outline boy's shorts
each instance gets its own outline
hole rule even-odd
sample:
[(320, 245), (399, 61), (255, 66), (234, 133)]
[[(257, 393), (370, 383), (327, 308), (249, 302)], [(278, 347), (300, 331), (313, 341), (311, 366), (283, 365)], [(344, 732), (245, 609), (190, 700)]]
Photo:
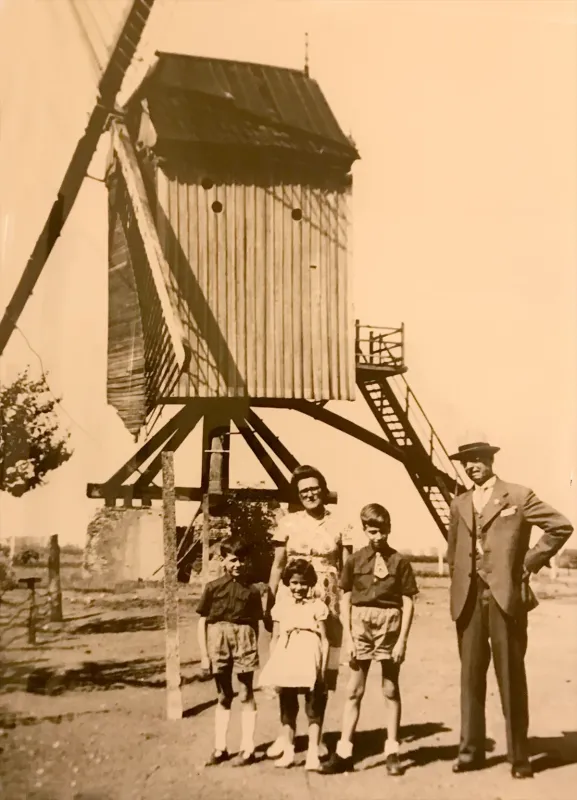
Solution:
[(207, 624), (207, 648), (213, 674), (231, 670), (236, 674), (241, 673), (253, 672), (259, 667), (257, 635), (253, 627), (249, 625), (224, 621)]
[(392, 659), (392, 651), (399, 637), (402, 615), (400, 609), (394, 608), (385, 608), (362, 606), (352, 606), (351, 611), (351, 632), (358, 660), (369, 660), (380, 661)]

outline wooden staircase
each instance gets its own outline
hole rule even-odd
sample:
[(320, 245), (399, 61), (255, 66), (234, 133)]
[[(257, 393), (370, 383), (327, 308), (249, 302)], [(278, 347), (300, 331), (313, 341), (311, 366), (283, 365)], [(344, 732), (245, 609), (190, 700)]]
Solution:
[(371, 411), (390, 442), (396, 444), (405, 454), (405, 466), (415, 486), (444, 537), (447, 537), (451, 501), (455, 495), (465, 490), (457, 465), (449, 459), (449, 455), (404, 376), (407, 368), (404, 363), (404, 328), (369, 328), (356, 324), (356, 382)]

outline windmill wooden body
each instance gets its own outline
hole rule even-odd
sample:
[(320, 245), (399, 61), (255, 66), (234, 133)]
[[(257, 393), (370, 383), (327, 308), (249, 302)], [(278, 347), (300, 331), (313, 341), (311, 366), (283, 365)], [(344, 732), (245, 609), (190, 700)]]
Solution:
[[(352, 189), (351, 168), (359, 153), (343, 133), (317, 83), (304, 71), (163, 52), (122, 110), (113, 105), (154, 0), (134, 0), (100, 84), (100, 100), (68, 170), (54, 208), (0, 326), (1, 352), (64, 224), (103, 129), (110, 128), (112, 145), (107, 177), (109, 197), (109, 323), (108, 398), (130, 432), (141, 440), (137, 453), (104, 483), (87, 485), (88, 497), (103, 499), (107, 505), (148, 505), (161, 498), (162, 489), (152, 482), (162, 467), (162, 452), (177, 450), (202, 418), (204, 425), (201, 486), (175, 486), (176, 500), (209, 501), (227, 491), (244, 498), (290, 500), (288, 477), (299, 461), (257, 414), (260, 407), (295, 409), (336, 428), (403, 462), (441, 532), (446, 535), (450, 499), (461, 487), (459, 475), (406, 381), (402, 328), (365, 328), (353, 319), (349, 249), (349, 200)], [(272, 479), (276, 489), (229, 489), (231, 424), (235, 426)], [(330, 400), (353, 400), (357, 391), (366, 399), (384, 435), (375, 434), (325, 408)], [(167, 423), (145, 437), (167, 403), (183, 406)]]

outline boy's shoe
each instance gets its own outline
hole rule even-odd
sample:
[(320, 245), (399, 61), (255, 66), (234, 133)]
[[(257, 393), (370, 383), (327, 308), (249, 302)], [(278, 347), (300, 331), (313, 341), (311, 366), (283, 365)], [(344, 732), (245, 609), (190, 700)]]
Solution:
[(387, 756), (385, 761), (387, 773), (392, 776), (400, 776), (404, 774), (404, 770), (400, 762), (399, 756), (396, 752)]
[(341, 757), (335, 752), (333, 752), (326, 763), (322, 765), (320, 770), (322, 774), (332, 775), (333, 774), (340, 774), (354, 771), (354, 764), (352, 756), (345, 758)]
[(254, 751), (250, 752), (242, 752), (238, 753), (233, 762), (233, 766), (237, 767), (241, 767), (250, 765), (256, 762), (255, 752)]
[(230, 756), (227, 750), (222, 751), (218, 750), (214, 750), (209, 758), (206, 763), (206, 766), (214, 766), (219, 765), (229, 760)]
[(452, 766), (452, 771), (456, 774), (480, 770), (485, 767), (485, 756), (467, 760), (458, 759)]
[(295, 761), (295, 756), (294, 747), (290, 747), (285, 745), (285, 749), (280, 758), (275, 762), (274, 766), (277, 768), (289, 768), (293, 766)]

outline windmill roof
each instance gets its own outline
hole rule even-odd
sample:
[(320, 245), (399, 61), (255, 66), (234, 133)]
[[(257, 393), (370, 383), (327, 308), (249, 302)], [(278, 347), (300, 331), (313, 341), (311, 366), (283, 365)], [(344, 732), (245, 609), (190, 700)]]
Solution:
[(129, 103), (146, 98), (151, 120), (159, 139), (182, 141), (198, 141), (280, 147), (337, 155), (352, 162), (359, 157), (356, 149), (340, 127), (317, 82), (300, 70), (229, 60), (159, 52), (158, 59)]

